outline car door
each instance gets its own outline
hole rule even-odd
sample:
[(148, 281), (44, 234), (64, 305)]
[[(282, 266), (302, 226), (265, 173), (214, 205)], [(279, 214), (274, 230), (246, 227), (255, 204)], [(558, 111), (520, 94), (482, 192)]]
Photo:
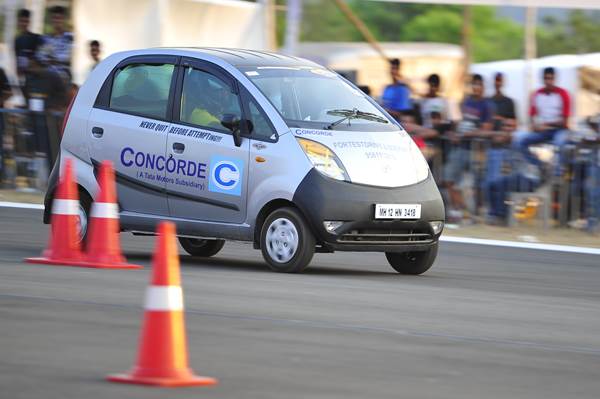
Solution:
[[(218, 67), (207, 62), (183, 59), (179, 73), (173, 115), (173, 123), (168, 132), (167, 139), (167, 154), (169, 161), (166, 180), (169, 210), (172, 217), (194, 220), (231, 223), (241, 223), (245, 220), (246, 208), (248, 173), (249, 139), (243, 136), (236, 146), (231, 130), (225, 127), (221, 122), (228, 117), (232, 120), (243, 121), (243, 116), (238, 87), (234, 79)], [(241, 125), (241, 129), (245, 130), (245, 126)]]
[(89, 151), (92, 162), (98, 163), (104, 160), (111, 160), (115, 169), (119, 202), (121, 210), (154, 215), (168, 215), (168, 207), (165, 189), (165, 181), (167, 160), (165, 150), (171, 115), (177, 57), (167, 56), (143, 56), (129, 58), (117, 66), (104, 84), (88, 120), (89, 144)]

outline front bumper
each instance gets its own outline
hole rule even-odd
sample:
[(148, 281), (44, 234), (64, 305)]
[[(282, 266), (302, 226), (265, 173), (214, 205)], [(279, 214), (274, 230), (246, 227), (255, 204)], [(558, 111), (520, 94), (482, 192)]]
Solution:
[[(368, 186), (339, 181), (325, 177), (313, 168), (303, 180), (296, 191), (293, 200), (309, 222), (319, 242), (325, 250), (384, 252), (424, 251), (436, 244), (442, 231), (435, 234), (429, 222), (445, 220), (444, 205), (439, 191), (431, 175), (425, 180), (414, 185), (395, 188), (387, 188)], [(404, 204), (421, 204), (421, 218), (417, 220), (374, 220), (374, 206), (378, 203)], [(334, 234), (327, 231), (323, 225), (323, 221), (344, 221), (343, 225), (336, 229)]]

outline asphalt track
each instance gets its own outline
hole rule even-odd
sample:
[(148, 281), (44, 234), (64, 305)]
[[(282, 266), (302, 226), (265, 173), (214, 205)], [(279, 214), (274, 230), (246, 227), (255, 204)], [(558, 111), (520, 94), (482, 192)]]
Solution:
[[(230, 243), (213, 259), (181, 258), (191, 365), (197, 373), (220, 378), (220, 385), (213, 388), (161, 389), (105, 383), (104, 375), (125, 370), (133, 364), (136, 354), (143, 296), (149, 271), (112, 271), (22, 264), (23, 257), (38, 255), (46, 243), (48, 228), (40, 224), (41, 210), (0, 208), (0, 398), (228, 398), (463, 398), (600, 398), (600, 256), (592, 255), (452, 243), (443, 243), (436, 265), (422, 277), (397, 276), (381, 254), (351, 254), (317, 255), (304, 275), (286, 275), (269, 272), (256, 251), (243, 244)], [(122, 235), (128, 260), (149, 265), (153, 239)]]

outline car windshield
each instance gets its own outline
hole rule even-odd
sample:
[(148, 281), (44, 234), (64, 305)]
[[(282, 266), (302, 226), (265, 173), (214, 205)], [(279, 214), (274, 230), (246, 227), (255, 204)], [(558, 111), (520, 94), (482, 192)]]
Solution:
[(380, 131), (398, 130), (397, 126), (390, 121), (372, 102), (366, 95), (345, 81), (337, 74), (324, 68), (314, 67), (248, 67), (242, 70), (246, 75), (268, 99), (278, 111), (290, 127), (298, 127), (318, 129), (349, 130)]

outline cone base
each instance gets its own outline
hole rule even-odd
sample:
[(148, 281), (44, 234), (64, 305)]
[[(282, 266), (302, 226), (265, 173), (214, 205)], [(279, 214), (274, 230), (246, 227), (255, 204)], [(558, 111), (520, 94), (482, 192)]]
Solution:
[(143, 269), (143, 266), (139, 265), (126, 263), (106, 262), (83, 261), (79, 266), (84, 267), (92, 268), (109, 269)]
[(191, 375), (178, 378), (143, 377), (126, 374), (114, 374), (106, 377), (108, 381), (121, 383), (167, 387), (199, 386), (208, 386), (217, 385), (218, 382), (215, 378)]
[(25, 258), (24, 260), (26, 263), (37, 264), (53, 265), (62, 266), (79, 266), (83, 261), (83, 259), (79, 260), (67, 259), (58, 259), (43, 257), (33, 257), (29, 258)]
[(143, 266), (133, 264), (123, 263), (113, 263), (95, 262), (91, 262), (83, 260), (78, 260), (56, 259), (41, 257), (33, 257), (31, 258), (26, 258), (24, 259), (26, 263), (51, 265), (71, 267), (97, 268), (108, 269), (142, 269)]

